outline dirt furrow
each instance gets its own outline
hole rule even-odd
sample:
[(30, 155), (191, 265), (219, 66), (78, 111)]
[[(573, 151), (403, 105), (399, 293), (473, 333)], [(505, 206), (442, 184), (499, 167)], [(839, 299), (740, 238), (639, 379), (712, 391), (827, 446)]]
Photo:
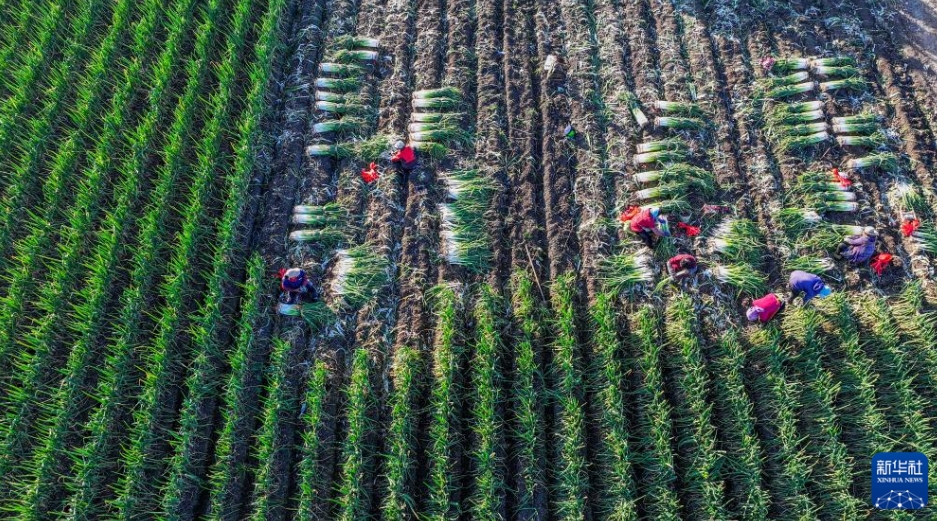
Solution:
[(689, 89), (691, 78), (686, 62), (680, 38), (681, 30), (671, 0), (648, 0), (651, 6), (651, 10), (656, 26), (656, 40), (660, 63), (661, 80), (666, 100), (671, 101), (687, 101), (693, 99)]

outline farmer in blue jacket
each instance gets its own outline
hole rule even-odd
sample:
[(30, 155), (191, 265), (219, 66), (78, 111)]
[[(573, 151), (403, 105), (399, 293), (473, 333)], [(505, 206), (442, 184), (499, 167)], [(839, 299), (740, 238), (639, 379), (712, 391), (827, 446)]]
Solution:
[(803, 294), (804, 304), (815, 297), (822, 298), (830, 295), (832, 291), (819, 276), (803, 271), (796, 270), (791, 273), (789, 281), (790, 288), (792, 293), (789, 302), (792, 302), (799, 294)]

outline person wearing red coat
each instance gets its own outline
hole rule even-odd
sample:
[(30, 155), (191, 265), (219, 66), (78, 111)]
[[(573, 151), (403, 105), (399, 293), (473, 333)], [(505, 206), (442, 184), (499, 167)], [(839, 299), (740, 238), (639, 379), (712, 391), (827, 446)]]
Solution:
[(669, 259), (667, 266), (670, 275), (675, 281), (679, 281), (691, 276), (697, 271), (698, 265), (697, 259), (692, 255), (684, 253), (675, 256)]
[(665, 236), (668, 234), (660, 227), (664, 220), (660, 215), (660, 209), (655, 207), (641, 209), (630, 221), (630, 227), (631, 231), (639, 235), (649, 249), (654, 247), (654, 236)]
[(752, 301), (746, 312), (747, 319), (752, 322), (758, 321), (763, 324), (768, 322), (784, 309), (784, 303), (773, 293), (769, 293), (763, 297)]

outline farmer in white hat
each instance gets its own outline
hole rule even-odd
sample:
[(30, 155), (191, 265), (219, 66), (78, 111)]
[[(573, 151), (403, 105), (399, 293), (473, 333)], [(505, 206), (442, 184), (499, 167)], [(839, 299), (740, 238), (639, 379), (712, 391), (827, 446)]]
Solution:
[(789, 281), (789, 285), (792, 293), (788, 301), (791, 304), (798, 295), (803, 294), (803, 302), (806, 303), (814, 297), (821, 298), (829, 296), (832, 291), (819, 276), (804, 271), (796, 270), (791, 273)]

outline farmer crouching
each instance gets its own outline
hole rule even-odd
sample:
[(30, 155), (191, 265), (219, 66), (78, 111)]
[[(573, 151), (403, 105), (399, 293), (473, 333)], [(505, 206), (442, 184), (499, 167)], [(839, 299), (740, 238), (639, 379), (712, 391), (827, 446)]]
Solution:
[(747, 319), (751, 322), (759, 322), (763, 324), (768, 322), (784, 309), (785, 303), (779, 299), (775, 293), (770, 293), (761, 298), (751, 301), (747, 309), (746, 314)]
[(789, 283), (791, 295), (787, 303), (793, 303), (793, 300), (799, 295), (803, 294), (803, 302), (806, 303), (813, 298), (823, 298), (830, 295), (832, 291), (819, 276), (804, 271), (796, 270), (791, 273)]
[(666, 218), (660, 215), (660, 208), (654, 207), (641, 209), (630, 221), (630, 230), (641, 237), (645, 245), (649, 248), (654, 247), (656, 237), (665, 237), (670, 235)]
[(285, 293), (287, 297), (286, 304), (295, 304), (299, 302), (301, 297), (305, 296), (307, 300), (315, 301), (318, 297), (315, 285), (303, 269), (297, 268), (292, 268), (288, 269), (281, 269), (279, 273), (281, 280), (281, 288)]
[(861, 234), (851, 235), (844, 239), (844, 244), (841, 248), (840, 255), (852, 264), (861, 264), (867, 262), (874, 254), (876, 250), (876, 244), (878, 235), (876, 231), (873, 227), (865, 227)]
[(698, 264), (697, 260), (693, 255), (682, 253), (669, 259), (667, 266), (668, 271), (673, 280), (679, 282), (688, 278), (696, 273), (698, 269)]
[(410, 172), (416, 167), (417, 163), (416, 153), (412, 146), (406, 145), (402, 140), (398, 140), (394, 145), (395, 152), (391, 157), (391, 162), (397, 165), (397, 169), (404, 183), (408, 182)]

